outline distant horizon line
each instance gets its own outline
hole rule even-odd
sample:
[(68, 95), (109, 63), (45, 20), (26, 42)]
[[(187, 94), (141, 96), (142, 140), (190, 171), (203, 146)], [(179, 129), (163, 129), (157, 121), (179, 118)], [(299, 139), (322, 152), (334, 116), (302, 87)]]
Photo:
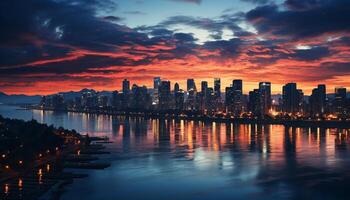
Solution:
[[(29, 97), (41, 96), (48, 96), (57, 94), (62, 93), (66, 93), (73, 92), (77, 93), (82, 91), (85, 90), (93, 90), (97, 92), (111, 92), (118, 91), (118, 92), (122, 90), (123, 89), (115, 90), (98, 90), (91, 88), (83, 88), (81, 89), (75, 90), (71, 90), (58, 92), (47, 94), (32, 94), (14, 93), (8, 93), (1, 91), (0, 90), (0, 94), (3, 94), (9, 96), (17, 96), (21, 95)], [(283, 95), (283, 93), (272, 93), (270, 94), (275, 96), (278, 95)], [(334, 95), (335, 93), (333, 92), (331, 93), (326, 93), (326, 95)], [(304, 94), (304, 96), (308, 96), (307, 97), (311, 96), (311, 94)], [(243, 93), (243, 95), (249, 95), (249, 91), (248, 93)], [(347, 94), (350, 94), (350, 91), (347, 91)], [(148, 88), (147, 86), (147, 89), (155, 89), (153, 88)], [(220, 92), (223, 93), (225, 93), (225, 91)], [(344, 88), (348, 89), (345, 87), (344, 87)], [(173, 91), (175, 90), (170, 90)], [(187, 90), (182, 90), (185, 91)]]
[[(63, 91), (57, 91), (53, 92), (40, 90), (38, 93), (30, 92), (17, 93), (16, 91), (10, 92), (0, 91), (0, 93), (4, 93), (6, 95), (14, 95), (37, 96), (45, 96), (52, 95), (60, 93), (75, 92), (79, 92), (85, 89), (92, 90), (99, 92), (106, 92), (121, 91), (124, 79), (130, 81), (130, 88), (135, 84), (138, 86), (145, 86), (149, 89), (153, 89), (153, 86), (155, 78), (160, 78), (160, 81), (170, 81), (172, 90), (174, 88), (174, 84), (177, 83), (182, 86), (185, 85), (185, 86), (181, 88), (186, 88), (186, 83), (189, 79), (193, 79), (197, 87), (198, 88), (201, 88), (201, 82), (206, 81), (211, 88), (214, 88), (211, 83), (216, 79), (220, 79), (222, 93), (224, 93), (226, 87), (231, 87), (234, 80), (241, 80), (243, 84), (242, 93), (248, 95), (250, 91), (253, 91), (254, 89), (258, 89), (260, 83), (271, 83), (271, 95), (283, 95), (283, 86), (287, 84), (294, 83), (297, 85), (297, 89), (301, 89), (305, 96), (310, 96), (314, 88), (317, 88), (318, 85), (326, 85), (326, 94), (335, 94), (335, 88), (344, 88), (348, 89), (348, 87), (340, 85), (336, 86), (334, 84), (318, 83), (314, 83), (313, 86), (304, 87), (300, 87), (300, 84), (303, 85), (303, 83), (297, 82), (275, 83), (271, 81), (255, 81), (251, 82), (240, 78), (234, 78), (229, 81), (225, 81), (225, 78), (217, 77), (213, 77), (209, 79), (188, 78), (179, 80), (173, 80), (166, 78), (162, 78), (162, 76), (154, 76), (153, 78), (149, 78), (149, 82), (138, 83), (137, 80), (130, 78), (124, 78), (118, 79), (119, 82), (115, 81), (115, 83), (118, 83), (113, 89), (107, 86), (106, 85), (107, 89), (103, 89), (98, 86), (85, 87), (74, 89), (67, 90)], [(277, 91), (276, 85), (280, 87)], [(251, 85), (256, 84), (256, 87)], [(183, 89), (184, 92), (188, 90)], [(199, 89), (196, 91), (200, 91)], [(95, 87), (96, 89), (92, 88)], [(332, 90), (329, 89), (332, 88)]]

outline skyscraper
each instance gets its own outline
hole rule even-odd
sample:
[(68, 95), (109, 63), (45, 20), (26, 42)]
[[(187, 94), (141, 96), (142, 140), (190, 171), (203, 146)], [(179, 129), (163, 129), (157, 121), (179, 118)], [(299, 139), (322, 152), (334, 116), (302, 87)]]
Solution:
[(335, 88), (334, 108), (335, 113), (339, 115), (346, 114), (346, 102), (347, 98), (346, 96), (347, 92), (346, 88), (342, 87), (337, 87), (339, 88)]
[(130, 106), (132, 109), (141, 110), (148, 110), (151, 104), (151, 98), (149, 94), (146, 86), (139, 86), (135, 84), (133, 84), (132, 89), (132, 96), (130, 102)]
[(326, 92), (326, 85), (322, 84), (319, 84), (318, 87), (319, 96), (320, 110), (322, 114), (325, 113), (326, 109), (326, 99), (327, 101)]
[(226, 87), (225, 92), (225, 104), (227, 112), (232, 112), (230, 113), (234, 112), (234, 99), (235, 91), (233, 87)]
[(178, 92), (179, 92), (180, 88), (178, 83), (175, 83), (174, 86), (174, 94)]
[(237, 80), (233, 80), (232, 85), (235, 91), (242, 93), (243, 85), (243, 83), (241, 79), (235, 79)]
[(186, 109), (189, 110), (195, 110), (196, 104), (196, 99), (197, 91), (194, 79), (187, 79), (187, 89), (188, 95), (186, 103)]
[(124, 79), (122, 83), (122, 90), (124, 95), (128, 95), (130, 92), (130, 81), (126, 79)]
[(182, 90), (180, 90), (174, 93), (175, 103), (175, 109), (180, 111), (184, 109), (184, 91)]
[(271, 83), (269, 82), (260, 82), (259, 85), (260, 104), (260, 114), (263, 116), (269, 113), (269, 112), (271, 108)]
[(160, 85), (161, 81), (161, 78), (159, 77), (154, 77), (153, 80), (153, 88), (152, 103), (154, 105), (158, 105), (159, 103), (159, 96), (158, 89)]
[(192, 90), (196, 92), (197, 91), (194, 79), (187, 79), (187, 91), (190, 92), (188, 91)]
[(252, 114), (256, 116), (260, 116), (261, 115), (260, 110), (260, 94), (259, 89), (254, 89), (254, 90), (249, 92), (249, 97), (248, 108), (252, 113)]
[(235, 115), (240, 115), (243, 110), (243, 81), (239, 79), (235, 79), (237, 80), (233, 80), (233, 84), (232, 85), (234, 92), (234, 102), (233, 100), (234, 106), (234, 110), (233, 110)]
[(159, 77), (154, 77), (153, 82), (153, 88), (154, 90), (158, 90), (158, 88), (161, 82), (161, 78)]
[(206, 81), (202, 81), (201, 84), (201, 91), (204, 96), (206, 95), (208, 88), (208, 82)]
[(214, 88), (215, 96), (218, 98), (222, 97), (221, 96), (221, 82), (220, 78), (214, 78)]
[(318, 85), (318, 87), (313, 89), (309, 100), (310, 106), (310, 114), (313, 116), (320, 116), (324, 114), (326, 109), (326, 86), (324, 85)]
[(242, 80), (233, 80), (232, 85), (231, 87), (226, 87), (225, 92), (225, 104), (227, 111), (232, 113), (235, 116), (239, 116), (242, 112), (243, 99), (242, 88)]
[(170, 109), (171, 94), (170, 89), (170, 81), (161, 81), (161, 82), (158, 89), (159, 91), (158, 96), (159, 94), (159, 109), (161, 110), (165, 110)]
[(282, 108), (283, 112), (292, 113), (296, 113), (300, 111), (301, 107), (301, 103), (300, 101), (302, 100), (300, 96), (302, 92), (303, 91), (298, 90), (297, 88), (297, 84), (295, 83), (289, 83), (284, 86), (283, 87), (283, 94), (282, 99), (283, 97), (283, 103)]

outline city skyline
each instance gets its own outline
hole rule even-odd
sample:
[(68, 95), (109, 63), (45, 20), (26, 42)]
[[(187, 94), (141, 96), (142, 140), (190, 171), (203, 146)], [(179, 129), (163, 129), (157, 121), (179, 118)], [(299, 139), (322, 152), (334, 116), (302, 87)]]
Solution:
[(131, 0), (86, 1), (82, 0), (69, 1), (65, 0), (56, 1), (50, 0), (30, 0), (26, 1), (1, 1), (1, 13), (5, 14), (0, 20), (0, 26), (6, 27), (0, 35), (1, 46), (0, 53), (0, 91), (10, 94), (37, 94), (44, 95), (71, 90), (76, 91), (86, 88), (98, 90), (112, 90), (120, 88), (119, 82), (126, 78), (140, 85), (153, 86), (152, 78), (158, 76), (177, 82), (181, 85), (185, 85), (187, 76), (199, 80), (206, 80), (211, 84), (213, 78), (220, 77), (222, 86), (229, 86), (232, 79), (242, 79), (245, 83), (244, 93), (251, 91), (259, 82), (268, 81), (272, 83), (272, 93), (276, 94), (287, 83), (296, 81), (306, 94), (311, 94), (313, 88), (320, 84), (326, 84), (328, 93), (333, 92), (335, 87), (350, 87), (350, 72), (349, 25), (350, 2), (345, 0), (265, 0), (261, 1), (251, 0), (223, 0), (219, 1), (201, 0), (151, 0), (147, 1)]
[(283, 120), (349, 120), (350, 100), (347, 95), (347, 89), (343, 87), (336, 87), (333, 95), (328, 95), (326, 84), (319, 84), (314, 88), (310, 96), (305, 95), (302, 89), (297, 86), (297, 83), (288, 83), (283, 86), (281, 95), (273, 97), (271, 91), (272, 86), (271, 82), (259, 82), (258, 86), (247, 94), (243, 93), (244, 82), (240, 79), (232, 80), (231, 85), (227, 87), (222, 87), (220, 78), (213, 78), (213, 87), (209, 86), (207, 81), (201, 81), (199, 88), (193, 78), (188, 78), (186, 86), (181, 87), (177, 82), (173, 83), (169, 80), (165, 80), (158, 76), (153, 78), (153, 87), (148, 88), (144, 85), (138, 85), (125, 78), (121, 84), (123, 88), (109, 93), (90, 90), (83, 90), (73, 96), (62, 93), (47, 96), (43, 96), (39, 105), (34, 108), (38, 109), (96, 113), (139, 113), (155, 115), (169, 115), (181, 117), (211, 117), (215, 119), (244, 119), (248, 120), (252, 119)]

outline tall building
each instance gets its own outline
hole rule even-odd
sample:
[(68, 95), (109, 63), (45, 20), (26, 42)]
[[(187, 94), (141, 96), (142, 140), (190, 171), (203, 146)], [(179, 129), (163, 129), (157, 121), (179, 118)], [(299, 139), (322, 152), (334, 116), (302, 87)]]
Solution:
[(220, 78), (214, 78), (214, 88), (215, 96), (218, 98), (222, 97), (221, 96), (221, 82)]
[(233, 80), (232, 85), (234, 89), (234, 90), (239, 92), (242, 93), (243, 89), (243, 81), (240, 79), (235, 79), (237, 80)]
[(203, 95), (204, 93), (204, 97), (206, 95), (208, 88), (208, 82), (206, 81), (202, 81), (201, 84), (201, 91)]
[(341, 115), (346, 114), (347, 110), (346, 111), (347, 96), (347, 92), (346, 88), (342, 87), (338, 87), (340, 88), (335, 88), (334, 108), (334, 112), (339, 115)]
[(132, 109), (141, 110), (148, 110), (151, 104), (151, 98), (149, 94), (146, 86), (139, 86), (135, 84), (133, 84), (132, 89), (132, 93), (130, 106)]
[(170, 109), (171, 96), (170, 85), (170, 81), (161, 81), (161, 82), (158, 89), (159, 91), (159, 109), (161, 110), (165, 110)]
[(322, 113), (325, 113), (326, 109), (326, 99), (327, 101), (326, 92), (326, 85), (322, 84), (319, 84), (318, 87), (319, 95), (320, 109)]
[(212, 114), (216, 111), (217, 107), (217, 99), (215, 95), (214, 89), (211, 87), (210, 86), (207, 90), (207, 95), (205, 101), (205, 107), (207, 111), (207, 114)]
[(260, 110), (260, 94), (259, 89), (254, 89), (254, 90), (249, 92), (249, 96), (248, 107), (249, 111), (256, 116), (260, 116), (261, 115)]
[(300, 113), (305, 114), (305, 110), (306, 110), (304, 106), (306, 106), (306, 104), (304, 102), (304, 92), (300, 89), (298, 89), (298, 93), (299, 111)]
[(186, 102), (186, 109), (189, 110), (195, 110), (196, 106), (196, 99), (197, 91), (194, 79), (187, 79), (187, 88), (188, 96)]
[(154, 77), (153, 80), (153, 88), (152, 103), (154, 105), (158, 105), (159, 103), (158, 93), (158, 89), (160, 85), (161, 81), (161, 78), (159, 77)]
[(129, 97), (130, 93), (130, 81), (126, 79), (124, 79), (122, 83), (122, 90), (123, 92), (122, 103), (121, 107), (124, 109), (125, 109), (129, 108), (130, 104), (129, 99), (130, 101)]
[(234, 109), (233, 111), (235, 115), (240, 115), (242, 113), (243, 109), (243, 81), (239, 79), (235, 79), (237, 80), (233, 80), (233, 84), (232, 85), (234, 92), (234, 99), (233, 103), (234, 105)]
[(269, 82), (260, 82), (259, 85), (260, 104), (260, 114), (263, 116), (269, 113), (271, 108), (271, 83)]
[(226, 111), (230, 113), (234, 112), (234, 101), (235, 91), (233, 87), (226, 87), (225, 92), (225, 101)]
[(196, 92), (197, 91), (194, 79), (187, 79), (187, 91), (190, 92), (188, 91), (192, 90)]
[(158, 90), (158, 88), (161, 82), (161, 78), (159, 77), (154, 77), (153, 82), (153, 88), (154, 90)]
[(180, 91), (180, 88), (178, 83), (175, 83), (174, 86), (174, 94)]
[(326, 108), (326, 86), (324, 85), (318, 85), (318, 87), (313, 89), (312, 92), (312, 93), (309, 99), (310, 109), (310, 114), (313, 116), (323, 116), (321, 115), (325, 114)]
[(301, 108), (302, 100), (300, 96), (302, 95), (302, 91), (298, 90), (297, 88), (297, 84), (295, 83), (289, 83), (283, 86), (283, 94), (282, 99), (283, 97), (283, 103), (282, 108), (283, 112), (291, 113), (295, 113), (300, 112)]
[(225, 102), (226, 110), (235, 116), (239, 116), (242, 113), (243, 109), (243, 101), (242, 84), (242, 80), (234, 80), (232, 86), (230, 87), (226, 87), (225, 92)]
[(128, 95), (130, 92), (130, 81), (126, 79), (124, 79), (122, 83), (122, 88), (123, 94)]
[(201, 84), (201, 92), (197, 93), (197, 99), (196, 97), (197, 101), (196, 99), (198, 105), (196, 106), (198, 106), (198, 110), (204, 113), (207, 108), (208, 91), (208, 82), (206, 81), (202, 81)]
[(184, 109), (184, 91), (182, 90), (180, 90), (174, 93), (175, 103), (175, 109), (180, 111)]

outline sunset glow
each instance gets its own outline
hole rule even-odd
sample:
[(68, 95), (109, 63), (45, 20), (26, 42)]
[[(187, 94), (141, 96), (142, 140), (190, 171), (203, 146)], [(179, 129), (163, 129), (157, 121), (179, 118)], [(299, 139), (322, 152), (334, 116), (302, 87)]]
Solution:
[[(140, 3), (136, 1), (107, 1), (103, 4), (96, 1), (52, 1), (32, 0), (19, 3), (15, 1), (1, 3), (1, 13), (8, 15), (0, 21), (7, 29), (0, 36), (1, 43), (0, 80), (0, 91), (10, 94), (39, 94), (43, 95), (72, 90), (77, 91), (87, 87), (97, 90), (116, 90), (121, 88), (121, 82), (125, 77), (134, 83), (151, 87), (153, 77), (157, 76), (180, 83), (180, 87), (184, 89), (187, 78), (194, 78), (198, 83), (206, 79), (211, 86), (213, 77), (221, 77), (223, 87), (229, 86), (233, 79), (244, 79), (244, 94), (255, 88), (260, 81), (272, 81), (272, 93), (280, 93), (282, 85), (288, 82), (297, 82), (307, 95), (319, 83), (327, 84), (327, 92), (333, 92), (336, 86), (350, 87), (350, 50), (349, 9), (349, 2), (344, 0), (330, 1), (309, 1), (293, 0), (257, 1), (241, 0), (229, 1), (223, 0), (214, 7), (214, 1), (191, 1), (151, 0)], [(150, 12), (149, 7), (158, 6), (156, 10), (167, 10), (167, 14), (160, 12)]]

